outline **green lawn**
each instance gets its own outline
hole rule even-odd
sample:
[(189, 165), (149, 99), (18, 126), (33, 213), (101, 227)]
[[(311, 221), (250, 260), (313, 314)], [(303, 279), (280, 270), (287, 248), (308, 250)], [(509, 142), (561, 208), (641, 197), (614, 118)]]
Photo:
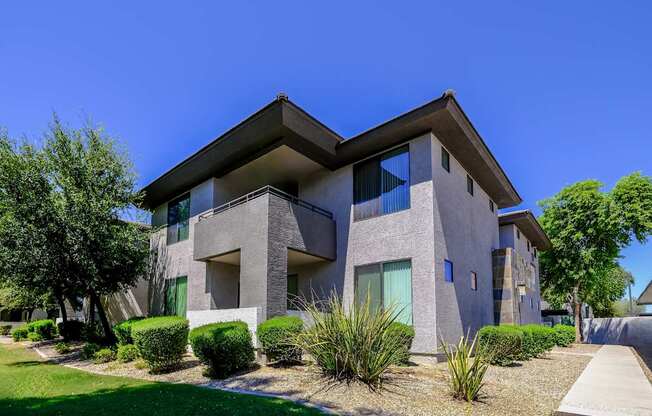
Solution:
[(139, 416), (154, 415), (158, 416), (207, 415), (316, 415), (320, 412), (283, 400), (235, 394), (188, 385), (150, 382), (126, 378), (96, 375), (41, 361), (35, 353), (17, 345), (1, 345), (0, 350), (0, 415), (84, 415)]

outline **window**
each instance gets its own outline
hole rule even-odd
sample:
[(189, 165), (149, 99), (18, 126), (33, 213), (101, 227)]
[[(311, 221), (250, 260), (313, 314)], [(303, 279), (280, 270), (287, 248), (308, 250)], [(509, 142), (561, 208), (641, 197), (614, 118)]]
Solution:
[(516, 233), (516, 238), (519, 239), (520, 239), (520, 232), (517, 228)]
[(471, 272), (471, 290), (476, 291), (477, 291), (477, 273), (475, 272)]
[(298, 274), (292, 274), (287, 276), (287, 309), (294, 310), (298, 309), (297, 301), (298, 293)]
[(529, 240), (527, 242), (527, 251), (529, 252), (531, 248), (531, 246)]
[(536, 258), (537, 256), (537, 250), (535, 246), (533, 249), (533, 257)]
[(494, 212), (495, 211), (495, 207), (493, 201), (491, 200), (489, 200), (489, 208), (491, 212)]
[(445, 258), (444, 263), (444, 280), (447, 282), (453, 282), (454, 277), (453, 270), (453, 263)]
[(448, 151), (446, 151), (442, 146), (441, 151), (441, 164), (444, 169), (448, 172), (450, 173), (450, 155)]
[(354, 166), (354, 219), (359, 220), (408, 209), (410, 205), (409, 153), (408, 147), (405, 146), (375, 158), (369, 159)]
[(397, 261), (355, 267), (355, 296), (357, 304), (363, 304), (369, 296), (372, 310), (385, 308), (393, 305), (399, 314), (397, 320), (408, 325), (412, 325), (412, 298), (411, 275), (411, 260)]
[(171, 244), (188, 239), (189, 233), (190, 201), (189, 193), (169, 203), (168, 204), (168, 216), (167, 221), (168, 225), (167, 232), (167, 244)]
[(187, 308), (187, 276), (180, 276), (180, 277), (165, 280), (165, 296), (164, 315), (175, 315), (185, 317)]
[(534, 305), (533, 300), (530, 296), (530, 305), (531, 309), (534, 309)]
[(470, 195), (474, 195), (474, 184), (473, 179), (469, 176), (467, 174), (467, 190)]

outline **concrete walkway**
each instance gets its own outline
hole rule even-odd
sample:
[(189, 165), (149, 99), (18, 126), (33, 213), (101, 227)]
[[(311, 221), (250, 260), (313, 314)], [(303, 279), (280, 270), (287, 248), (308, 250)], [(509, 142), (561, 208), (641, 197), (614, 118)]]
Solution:
[(557, 415), (627, 416), (632, 415), (640, 416), (647, 415), (652, 416), (652, 386), (644, 374), (636, 358), (629, 347), (616, 345), (604, 345), (590, 362), (564, 398), (558, 410)]

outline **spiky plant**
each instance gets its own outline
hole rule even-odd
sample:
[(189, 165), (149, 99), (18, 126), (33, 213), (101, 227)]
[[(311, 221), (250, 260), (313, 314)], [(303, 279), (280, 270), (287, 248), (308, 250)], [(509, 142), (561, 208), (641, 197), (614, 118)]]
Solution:
[[(481, 351), (476, 348), (477, 334), (470, 344), (468, 335), (461, 338), (456, 347), (452, 347), (442, 340), (441, 347), (446, 357), (449, 375), (449, 385), (452, 394), (455, 398), (469, 402), (474, 401), (477, 397), (484, 384), (483, 380), (486, 372), (489, 366), (489, 361)], [(475, 357), (472, 356), (476, 353)]]
[(339, 296), (334, 291), (325, 303), (305, 302), (302, 306), (310, 315), (313, 325), (297, 336), (297, 345), (309, 353), (324, 373), (338, 380), (351, 381), (358, 380), (368, 385), (372, 390), (381, 386), (383, 375), (391, 364), (398, 363), (403, 356), (405, 340), (388, 329), (395, 322), (400, 312), (393, 307), (382, 309), (373, 308), (369, 297), (361, 304), (355, 303), (349, 308), (345, 308)]

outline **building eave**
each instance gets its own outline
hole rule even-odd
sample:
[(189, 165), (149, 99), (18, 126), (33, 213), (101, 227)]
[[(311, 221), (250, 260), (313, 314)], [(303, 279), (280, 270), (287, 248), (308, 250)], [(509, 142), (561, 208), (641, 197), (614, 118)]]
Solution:
[(503, 213), (498, 216), (500, 226), (513, 224), (517, 226), (522, 233), (528, 238), (537, 249), (543, 251), (550, 249), (552, 244), (544, 230), (534, 216), (530, 210), (520, 210), (511, 212)]

